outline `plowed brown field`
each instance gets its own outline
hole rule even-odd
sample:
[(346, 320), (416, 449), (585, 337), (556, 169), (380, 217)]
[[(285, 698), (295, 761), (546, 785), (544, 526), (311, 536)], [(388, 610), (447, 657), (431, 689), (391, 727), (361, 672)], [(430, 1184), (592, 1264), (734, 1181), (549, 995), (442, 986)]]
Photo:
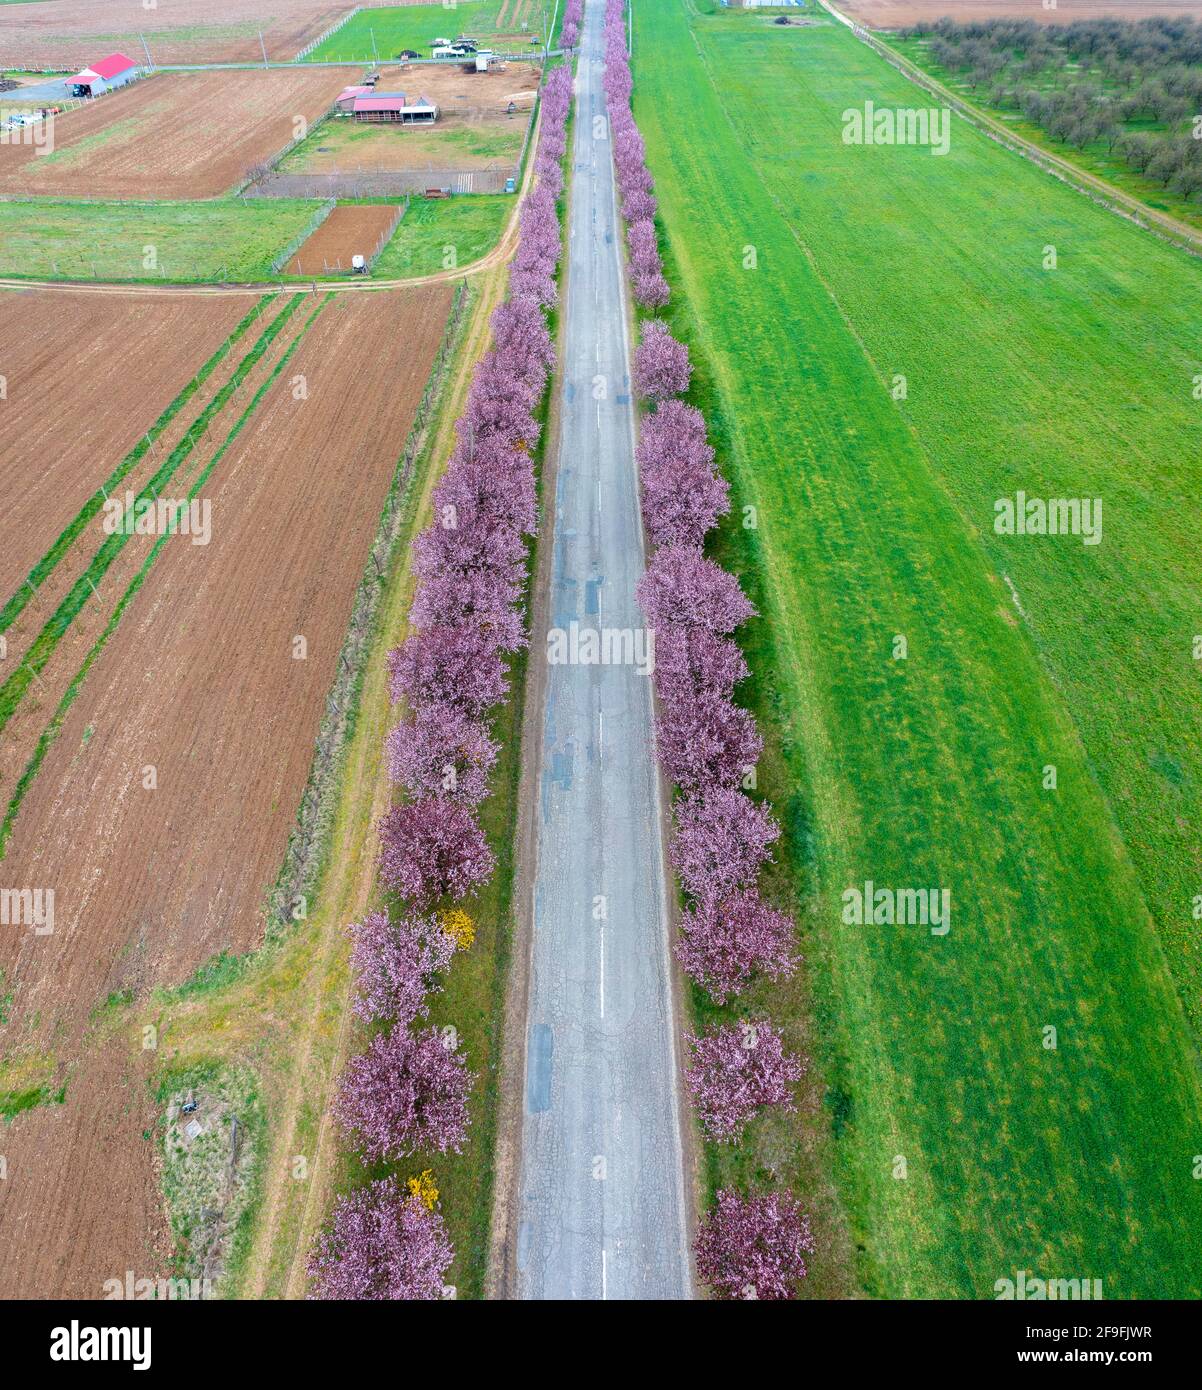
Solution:
[(834, 0), (838, 9), (868, 27), (876, 29), (899, 29), (920, 21), (929, 22), (945, 17), (964, 23), (1001, 17), (1026, 19), (1049, 24), (1066, 24), (1076, 20), (1111, 18), (1136, 20), (1160, 15), (1202, 17), (1202, 0), (1057, 0), (1055, 8), (1045, 9), (1040, 0)]
[(268, 0), (252, 7), (243, 0), (157, 0), (154, 8), (145, 9), (139, 0), (41, 0), (37, 3), (0, 5), (0, 51), (8, 64), (83, 66), (118, 48), (139, 63), (145, 56), (138, 35), (144, 36), (156, 63), (261, 61), (260, 30), (271, 60), (289, 60), (352, 8), (351, 4), (317, 0)]
[[(65, 1103), (19, 1114), (4, 1134), (9, 1179), (0, 1186), (0, 1296), (98, 1296), (106, 1278), (162, 1272), (155, 1200), (144, 1079), (120, 1051), (80, 1049), (94, 1009), (112, 992), (179, 983), (218, 950), (246, 951), (263, 937), (263, 900), (279, 868), (311, 761), (320, 716), (382, 503), (437, 348), (451, 299), (450, 286), (337, 298), (326, 305), (203, 492), (212, 504), (212, 544), (198, 548), (181, 536), (168, 543), (91, 671), (24, 802), (0, 874), (2, 883), (54, 887), (56, 928), (50, 936), (6, 928), (0, 939), (0, 967), (14, 996), (4, 1045), (20, 1054), (52, 1052), (60, 1076), (74, 1063)], [(307, 641), (303, 660), (294, 655), (297, 636)], [(155, 789), (144, 786), (147, 767), (155, 768)]]
[(7, 388), (0, 448), (0, 602), (2, 606), (85, 503), (253, 305), (253, 299), (171, 299), (137, 295), (105, 296), (31, 290), (0, 292), (0, 309)]
[(397, 217), (397, 205), (352, 205), (336, 207), (300, 248), (289, 266), (289, 273), (300, 275), (319, 275), (338, 269), (350, 270), (353, 256), (361, 253), (370, 262), (382, 237), (389, 231)]
[(297, 136), (299, 119), (311, 125), (329, 108), (346, 81), (345, 69), (317, 68), (230, 70), (159, 74), (55, 118), (52, 152), (46, 153), (33, 145), (0, 144), (0, 193), (116, 199), (213, 198), (239, 184)]

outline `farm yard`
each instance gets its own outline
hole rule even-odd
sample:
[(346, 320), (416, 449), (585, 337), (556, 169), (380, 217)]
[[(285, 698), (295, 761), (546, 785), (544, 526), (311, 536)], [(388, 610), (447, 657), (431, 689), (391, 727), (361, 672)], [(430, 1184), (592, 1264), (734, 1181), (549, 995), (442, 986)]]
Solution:
[(155, 75), (55, 120), (53, 149), (48, 152), (30, 145), (0, 144), (0, 194), (113, 199), (213, 198), (240, 185), (295, 138), (297, 123), (313, 124), (327, 111), (346, 79), (337, 69), (264, 70), (223, 70)]
[(272, 61), (289, 61), (351, 10), (352, 5), (321, 0), (272, 0), (262, 11), (249, 13), (245, 0), (157, 0), (150, 8), (132, 0), (40, 0), (36, 3), (0, 5), (0, 51), (6, 61), (44, 68), (81, 66), (95, 57), (97, 49), (133, 40), (139, 61), (143, 55), (137, 35), (144, 37), (156, 64), (262, 62), (263, 45)]
[[(740, 506), (754, 506), (759, 529), (728, 528), (718, 554), (742, 575), (764, 618), (749, 625), (748, 662), (761, 675), (754, 707), (770, 740), (761, 786), (787, 828), (777, 879), (802, 909), (805, 980), (792, 987), (792, 1036), (821, 1059), (823, 1077), (801, 1122), (771, 1116), (744, 1152), (707, 1148), (707, 1186), (746, 1181), (765, 1167), (795, 1177), (817, 1222), (816, 1294), (988, 1297), (998, 1277), (1019, 1268), (1076, 1269), (1085, 1259), (1110, 1296), (1198, 1297), (1198, 1213), (1188, 1161), (1202, 1113), (1195, 1063), (1201, 961), (1183, 908), (1198, 877), (1200, 737), (1189, 642), (1197, 596), (1191, 570), (1199, 428), (1190, 397), (1202, 287), (1198, 265), (957, 121), (949, 152), (842, 144), (841, 115), (850, 107), (923, 105), (903, 77), (833, 22), (790, 30), (676, 1), (635, 8), (635, 101), (673, 266), (673, 323), (706, 366), (691, 395), (710, 419)], [(995, 535), (995, 499), (1033, 494), (1104, 496), (1108, 520), (1102, 546)], [(866, 881), (948, 886), (955, 908), (950, 934), (844, 924), (841, 895)], [(1040, 261), (1049, 242), (1062, 253), (1053, 274)], [(1045, 1024), (1058, 1027), (1058, 1050), (1039, 1040)]]
[(404, 208), (394, 204), (379, 205), (350, 205), (335, 207), (299, 249), (288, 265), (288, 273), (299, 276), (351, 272), (353, 256), (363, 255), (368, 268), (391, 236)]
[(439, 118), (432, 127), (363, 123), (346, 116), (330, 116), (280, 162), (280, 174), (320, 174), (420, 170), (475, 170), (502, 166), (509, 175), (515, 173), (541, 76), (536, 65), (511, 63), (487, 73), (466, 74), (458, 67), (383, 68), (378, 89), (422, 96), (439, 106)]
[[(217, 951), (244, 951), (263, 940), (265, 896), (278, 872), (310, 767), (320, 717), (383, 502), (444, 329), (452, 289), (439, 286), (374, 295), (232, 300), (251, 321), (180, 420), (155, 451), (161, 487), (212, 501), (211, 545), (193, 546), (187, 537), (132, 537), (103, 570), (82, 608), (43, 628), (41, 684), (26, 688), (4, 730), (6, 757), (29, 758), (15, 812), (9, 796), (5, 872), (60, 884), (55, 934), (1, 943), (10, 1015), (30, 1064), (68, 1081), (64, 1102), (23, 1116), (5, 1135), (10, 1177), (3, 1193), (5, 1229), (24, 1231), (20, 1261), (6, 1260), (0, 1289), (94, 1295), (113, 1268), (138, 1267), (155, 1235), (151, 1146), (137, 1141), (147, 1103), (135, 1100), (112, 1127), (91, 1086), (133, 1087), (139, 1064), (102, 1041), (79, 1052), (104, 1002), (182, 980)], [(80, 533), (63, 563), (77, 572), (109, 543), (93, 521)], [(56, 1150), (54, 1184), (34, 1155), (47, 1144)]]

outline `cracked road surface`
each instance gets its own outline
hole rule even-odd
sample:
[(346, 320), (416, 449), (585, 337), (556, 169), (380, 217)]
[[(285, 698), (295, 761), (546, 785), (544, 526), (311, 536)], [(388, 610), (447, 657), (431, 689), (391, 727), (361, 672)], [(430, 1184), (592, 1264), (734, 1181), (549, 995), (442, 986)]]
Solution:
[[(532, 957), (518, 1216), (517, 1291), (524, 1299), (665, 1299), (691, 1296), (659, 791), (652, 753), (652, 696), (650, 678), (630, 663), (549, 665), (542, 725)], [(634, 459), (633, 415), (616, 201), (609, 138), (594, 138), (594, 119), (603, 116), (603, 0), (587, 0), (577, 84), (565, 339), (565, 383), (554, 525), (550, 625), (564, 632), (619, 628), (630, 637), (642, 624), (633, 593), (644, 562)], [(536, 647), (531, 659), (544, 660), (547, 647)]]

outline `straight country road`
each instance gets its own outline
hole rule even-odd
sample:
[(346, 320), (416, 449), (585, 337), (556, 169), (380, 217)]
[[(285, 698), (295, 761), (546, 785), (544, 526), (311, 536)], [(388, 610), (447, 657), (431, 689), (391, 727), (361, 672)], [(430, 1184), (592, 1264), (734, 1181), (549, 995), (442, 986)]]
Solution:
[[(652, 691), (649, 676), (630, 661), (619, 664), (548, 664), (540, 734), (532, 952), (517, 1219), (516, 1290), (526, 1299), (670, 1299), (691, 1297), (691, 1284), (659, 787), (653, 757)], [(608, 136), (594, 125), (603, 116), (603, 0), (587, 0), (578, 73), (569, 240), (562, 423), (552, 542), (550, 626), (561, 632), (607, 629), (635, 633), (642, 623), (633, 592), (645, 564), (634, 459), (634, 423), (616, 197)], [(544, 634), (535, 632), (532, 660), (547, 660)]]

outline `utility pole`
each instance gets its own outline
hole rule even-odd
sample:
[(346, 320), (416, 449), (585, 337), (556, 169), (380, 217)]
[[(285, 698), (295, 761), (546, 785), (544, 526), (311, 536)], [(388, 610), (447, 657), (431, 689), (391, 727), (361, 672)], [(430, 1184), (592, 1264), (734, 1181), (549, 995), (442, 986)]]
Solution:
[(263, 60), (263, 65), (265, 69), (269, 66), (262, 30), (259, 30), (259, 35)]
[(375, 65), (379, 66), (379, 60), (378, 51), (374, 34), (374, 27), (369, 30), (370, 33), (373, 53), (373, 60)]
[(146, 41), (144, 35), (139, 34), (139, 37), (145, 52), (148, 68), (153, 69), (154, 66), (152, 58)]

